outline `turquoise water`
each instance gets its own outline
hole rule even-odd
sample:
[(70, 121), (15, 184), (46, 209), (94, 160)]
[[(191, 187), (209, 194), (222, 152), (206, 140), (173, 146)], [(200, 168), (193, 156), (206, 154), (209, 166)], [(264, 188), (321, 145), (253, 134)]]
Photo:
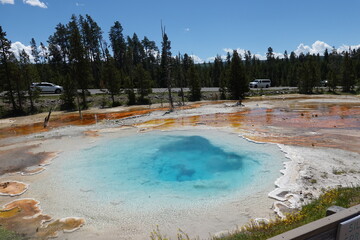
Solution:
[(94, 201), (97, 199), (104, 202), (119, 202), (133, 205), (151, 203), (158, 200), (165, 204), (182, 204), (182, 202), (205, 199), (225, 198), (237, 194), (247, 194), (272, 182), (280, 175), (279, 171), (285, 158), (276, 145), (252, 143), (234, 134), (210, 130), (208, 131), (183, 131), (139, 133), (114, 139), (100, 141), (96, 146), (73, 153), (70, 160), (68, 155), (62, 164), (61, 176), (62, 184), (67, 185), (67, 190), (88, 194)]
[[(160, 146), (158, 150), (149, 158), (153, 163), (152, 170), (157, 171), (156, 178), (163, 181), (173, 181), (177, 182), (190, 181), (205, 180), (210, 181), (215, 179), (220, 175), (225, 173), (229, 174), (238, 172), (237, 173), (250, 170), (249, 166), (245, 165), (246, 156), (231, 152), (227, 152), (212, 143), (204, 137), (200, 136), (167, 136), (167, 142)], [(257, 160), (247, 159), (255, 163)]]

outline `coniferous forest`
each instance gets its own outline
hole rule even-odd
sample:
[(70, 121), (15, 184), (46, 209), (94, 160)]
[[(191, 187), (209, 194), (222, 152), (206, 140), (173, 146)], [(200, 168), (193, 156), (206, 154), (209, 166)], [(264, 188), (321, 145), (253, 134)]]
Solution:
[[(46, 44), (36, 42), (36, 38), (28, 39), (31, 46), (31, 56), (24, 50), (18, 53), (11, 52), (11, 40), (7, 39), (6, 30), (0, 26), (0, 92), (5, 92), (4, 99), (11, 107), (11, 115), (19, 115), (35, 113), (34, 101), (39, 97), (39, 93), (30, 89), (31, 82), (50, 82), (58, 84), (64, 87), (61, 97), (62, 102), (61, 109), (66, 110), (74, 110), (78, 106), (84, 109), (88, 108), (87, 100), (88, 94), (87, 89), (95, 88), (106, 89), (112, 100), (112, 105), (117, 106), (116, 96), (121, 93), (125, 93), (128, 100), (126, 104), (151, 104), (148, 96), (154, 87), (167, 88), (171, 107), (173, 106), (171, 88), (175, 87), (180, 88), (183, 101), (197, 101), (202, 99), (201, 92), (201, 87), (219, 87), (219, 99), (243, 99), (249, 90), (248, 83), (252, 80), (258, 78), (267, 78), (272, 80), (272, 86), (285, 86), (298, 87), (299, 93), (310, 94), (320, 85), (323, 80), (328, 80), (327, 91), (332, 92), (340, 85), (343, 92), (353, 93), (359, 90), (360, 74), (360, 49), (349, 49), (345, 52), (339, 53), (335, 48), (320, 55), (302, 54), (296, 55), (293, 51), (289, 54), (285, 50), (283, 58), (276, 58), (271, 47), (267, 49), (266, 60), (260, 60), (248, 51), (243, 55), (235, 51), (229, 53), (225, 59), (218, 55), (213, 62), (195, 64), (193, 59), (186, 53), (171, 53), (171, 39), (166, 33), (166, 29), (162, 27), (162, 41), (160, 46), (146, 37), (140, 40), (135, 32), (132, 36), (123, 36), (123, 26), (116, 20), (109, 30), (102, 30), (91, 16), (73, 15), (67, 24), (60, 23), (54, 27), (54, 32), (48, 39)], [(182, 88), (190, 88), (189, 92), (185, 97)]]

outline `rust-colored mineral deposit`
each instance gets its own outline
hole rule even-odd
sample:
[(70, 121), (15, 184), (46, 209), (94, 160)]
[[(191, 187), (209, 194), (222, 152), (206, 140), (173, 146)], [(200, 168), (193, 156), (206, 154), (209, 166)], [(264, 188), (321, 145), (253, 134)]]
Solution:
[[(87, 125), (94, 124), (103, 120), (111, 120), (122, 119), (130, 117), (143, 115), (148, 114), (154, 111), (165, 111), (169, 108), (151, 108), (151, 109), (143, 107), (133, 107), (128, 110), (118, 112), (104, 113), (82, 113), (82, 119), (80, 119), (78, 114), (70, 113), (66, 113), (52, 117), (47, 128), (43, 128), (43, 121), (38, 122), (30, 124), (20, 125), (15, 124), (12, 127), (0, 128), (0, 139), (9, 137), (26, 135), (34, 133), (45, 132), (58, 127), (73, 125)], [(210, 103), (203, 103), (193, 104), (177, 108), (180, 109), (187, 109), (196, 108), (206, 104), (214, 104), (209, 102)]]
[(24, 193), (28, 188), (28, 184), (16, 181), (3, 181), (5, 182), (0, 182), (0, 195), (7, 196), (18, 196)]
[(47, 238), (52, 237), (50, 238), (56, 237), (58, 236), (58, 232), (62, 231), (65, 232), (72, 232), (78, 229), (84, 225), (86, 221), (82, 218), (78, 218), (68, 217), (70, 218), (66, 218), (58, 219), (54, 221), (43, 227), (39, 228), (37, 233), (36, 236), (42, 238)]
[(349, 151), (360, 152), (358, 145), (360, 135), (353, 131), (360, 129), (360, 106), (346, 103), (323, 103), (313, 104), (303, 103), (292, 106), (290, 105), (284, 107), (262, 108), (253, 108), (255, 109), (241, 108), (238, 112), (230, 113), (218, 113), (168, 119), (154, 119), (137, 125), (143, 132), (154, 130), (168, 130), (172, 128), (177, 128), (185, 126), (195, 126), (199, 124), (214, 127), (230, 127), (244, 136), (252, 140), (262, 142), (267, 142), (314, 147), (324, 147), (337, 148)]
[[(85, 220), (82, 218), (77, 218), (71, 217), (67, 218), (59, 219), (52, 221), (51, 222), (52, 218), (48, 215), (43, 214), (41, 208), (40, 210), (39, 202), (34, 199), (18, 199), (7, 204), (3, 206), (2, 210), (0, 210), (0, 224), (6, 228), (12, 230), (29, 238), (34, 239), (48, 239), (52, 237), (56, 237), (60, 231), (67, 232), (71, 232), (76, 230), (85, 224)], [(48, 225), (44, 223), (49, 222)]]

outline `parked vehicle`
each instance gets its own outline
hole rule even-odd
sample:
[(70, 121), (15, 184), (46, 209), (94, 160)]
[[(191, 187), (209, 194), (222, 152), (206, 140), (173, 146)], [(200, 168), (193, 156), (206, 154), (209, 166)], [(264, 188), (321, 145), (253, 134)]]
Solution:
[(255, 79), (255, 80), (249, 83), (249, 87), (252, 88), (269, 88), (271, 85), (271, 80), (269, 79)]
[(54, 83), (45, 82), (41, 82), (39, 83), (32, 83), (31, 87), (29, 87), (33, 90), (38, 89), (40, 92), (45, 93), (45, 92), (52, 93), (60, 94), (63, 90), (63, 87), (58, 85), (52, 84)]

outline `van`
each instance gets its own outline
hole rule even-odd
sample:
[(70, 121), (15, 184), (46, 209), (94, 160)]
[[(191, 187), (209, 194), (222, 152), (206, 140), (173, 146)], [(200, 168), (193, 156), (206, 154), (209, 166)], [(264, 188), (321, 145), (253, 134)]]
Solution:
[(271, 85), (271, 80), (269, 79), (255, 79), (255, 80), (249, 83), (249, 87), (252, 88), (269, 88)]

